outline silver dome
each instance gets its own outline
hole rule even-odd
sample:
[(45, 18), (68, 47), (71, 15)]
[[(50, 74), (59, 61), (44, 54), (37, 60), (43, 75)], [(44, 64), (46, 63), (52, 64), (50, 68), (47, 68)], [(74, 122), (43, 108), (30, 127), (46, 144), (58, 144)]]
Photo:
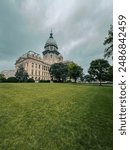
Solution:
[(49, 46), (54, 46), (57, 50), (58, 48), (58, 46), (54, 38), (53, 37), (53, 33), (51, 31), (50, 36), (46, 43), (44, 47), (45, 48)]

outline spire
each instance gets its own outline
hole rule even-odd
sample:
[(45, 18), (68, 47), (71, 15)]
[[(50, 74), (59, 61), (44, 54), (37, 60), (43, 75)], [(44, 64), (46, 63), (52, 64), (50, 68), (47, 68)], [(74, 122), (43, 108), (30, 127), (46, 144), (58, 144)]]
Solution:
[(53, 36), (52, 27), (51, 30), (50, 37), (48, 38), (53, 38)]

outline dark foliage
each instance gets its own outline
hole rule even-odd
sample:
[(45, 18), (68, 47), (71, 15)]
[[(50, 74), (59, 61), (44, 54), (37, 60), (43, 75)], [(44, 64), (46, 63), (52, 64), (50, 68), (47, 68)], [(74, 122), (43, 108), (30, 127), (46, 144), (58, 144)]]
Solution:
[(60, 63), (56, 63), (52, 65), (49, 71), (51, 76), (52, 80), (57, 80), (59, 82), (65, 82), (68, 75), (68, 69), (66, 64)]
[(15, 78), (17, 77), (10, 77), (5, 81), (8, 82), (15, 83), (19, 81)]
[(40, 80), (39, 83), (49, 83), (51, 81), (49, 80)]
[(108, 77), (110, 65), (107, 60), (101, 59), (95, 59), (97, 60), (93, 60), (90, 64), (90, 66), (88, 72), (93, 78), (99, 80), (101, 86), (101, 82), (104, 81), (108, 81)]
[(112, 57), (113, 59), (113, 25), (110, 25), (110, 30), (108, 32), (108, 37), (106, 37), (103, 44), (106, 45), (107, 45), (109, 46), (105, 49), (104, 53), (104, 57), (107, 58)]
[(20, 65), (18, 69), (17, 70), (16, 75), (15, 73), (16, 78), (18, 81), (19, 82), (27, 82), (28, 80), (29, 75), (28, 74), (25, 70), (23, 66), (24, 65)]
[(33, 78), (29, 78), (27, 81), (27, 82), (32, 83), (36, 82), (35, 81)]

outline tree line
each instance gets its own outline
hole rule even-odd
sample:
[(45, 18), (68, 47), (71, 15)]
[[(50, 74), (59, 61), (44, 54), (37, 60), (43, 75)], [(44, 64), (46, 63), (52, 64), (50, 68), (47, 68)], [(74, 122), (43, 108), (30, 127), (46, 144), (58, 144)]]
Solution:
[[(91, 61), (88, 71), (88, 74), (84, 75), (83, 72), (83, 68), (77, 64), (73, 62), (57, 63), (51, 65), (49, 72), (51, 77), (51, 81), (58, 82), (77, 82), (78, 78), (80, 82), (94, 82), (99, 81), (100, 84), (100, 86), (103, 81), (108, 81), (112, 82), (113, 80), (113, 68), (106, 59), (107, 58), (113, 58), (113, 27), (114, 26), (110, 25), (110, 29), (108, 30), (108, 34), (103, 43), (106, 47), (107, 46), (105, 50), (104, 51), (104, 58), (100, 59), (96, 59)], [(25, 70), (23, 66), (19, 66), (16, 73), (15, 72), (15, 77), (11, 77), (7, 79), (5, 77), (3, 74), (0, 74), (0, 82), (35, 82), (34, 79), (30, 78), (29, 77), (28, 73)], [(43, 80), (39, 81), (42, 82), (46, 82)]]

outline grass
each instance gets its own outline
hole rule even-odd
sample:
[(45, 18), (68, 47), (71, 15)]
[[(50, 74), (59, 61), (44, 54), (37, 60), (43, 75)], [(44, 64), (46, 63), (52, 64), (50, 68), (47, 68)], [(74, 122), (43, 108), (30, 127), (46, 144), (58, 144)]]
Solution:
[(112, 110), (112, 86), (90, 86), (79, 84), (53, 84), (48, 83), (38, 84), (34, 83), (26, 84), (27, 83), (15, 84), (1, 83), (0, 86), (0, 150), (112, 150)]

